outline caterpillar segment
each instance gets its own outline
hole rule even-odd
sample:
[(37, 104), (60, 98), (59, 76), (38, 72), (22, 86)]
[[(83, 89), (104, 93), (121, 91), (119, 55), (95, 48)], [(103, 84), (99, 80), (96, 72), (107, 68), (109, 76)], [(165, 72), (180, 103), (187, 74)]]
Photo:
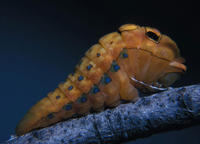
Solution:
[(87, 58), (91, 60), (101, 69), (102, 69), (102, 71), (106, 72), (110, 67), (113, 60), (112, 54), (111, 56), (108, 52), (107, 54), (107, 52), (100, 44), (96, 44), (94, 45), (87, 51), (85, 55), (86, 55)]
[(99, 111), (107, 107), (114, 107), (120, 104), (121, 100), (128, 102), (131, 101), (135, 101), (139, 98), (138, 93), (138, 88), (144, 91), (155, 91), (153, 87), (168, 86), (177, 80), (177, 75), (186, 71), (186, 66), (182, 64), (185, 60), (180, 56), (180, 52), (175, 42), (168, 37), (162, 34), (156, 29), (148, 27), (142, 27), (132, 24), (121, 25), (119, 29), (120, 33), (114, 32), (106, 35), (99, 39), (99, 43), (94, 45), (86, 52), (84, 57), (80, 61), (75, 68), (75, 72), (69, 75), (66, 81), (58, 85), (58, 88), (51, 92), (44, 98), (31, 108), (20, 122), (16, 128), (16, 135), (22, 135), (32, 130), (48, 126), (57, 122), (79, 115), (85, 115), (92, 111)]
[[(106, 75), (104, 76), (105, 78), (105, 82), (102, 81), (101, 88), (100, 90), (102, 91), (104, 98), (104, 103), (106, 107), (114, 107), (118, 105), (119, 103), (120, 98), (119, 91), (120, 93), (119, 87), (120, 89), (119, 83), (116, 83), (118, 82), (114, 79), (113, 78), (109, 73), (106, 77)], [(107, 80), (109, 77), (111, 80), (109, 83), (108, 80), (106, 82), (106, 78)]]

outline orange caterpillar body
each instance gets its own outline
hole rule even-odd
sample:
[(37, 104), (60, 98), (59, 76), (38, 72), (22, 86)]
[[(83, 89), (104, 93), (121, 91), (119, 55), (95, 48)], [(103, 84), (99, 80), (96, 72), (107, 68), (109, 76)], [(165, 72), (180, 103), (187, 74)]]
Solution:
[(182, 64), (184, 60), (180, 55), (179, 49), (177, 47), (176, 43), (167, 36), (162, 34), (156, 29), (148, 27), (142, 27), (132, 24), (121, 25), (119, 29), (120, 33), (114, 32), (106, 35), (99, 39), (99, 43), (94, 45), (89, 49), (76, 67), (75, 73), (69, 75), (66, 81), (58, 86), (54, 91), (49, 93), (47, 97), (44, 98), (32, 107), (18, 125), (16, 129), (16, 135), (22, 135), (34, 129), (45, 127), (62, 120), (70, 118), (76, 115), (82, 115), (87, 114), (90, 110), (97, 111), (101, 110), (104, 107), (112, 107), (117, 106), (120, 102), (120, 100), (127, 101), (136, 101), (139, 97), (137, 88), (147, 91), (153, 91), (161, 89), (168, 86), (174, 82), (177, 78), (176, 74), (184, 72), (186, 70), (186, 66)]

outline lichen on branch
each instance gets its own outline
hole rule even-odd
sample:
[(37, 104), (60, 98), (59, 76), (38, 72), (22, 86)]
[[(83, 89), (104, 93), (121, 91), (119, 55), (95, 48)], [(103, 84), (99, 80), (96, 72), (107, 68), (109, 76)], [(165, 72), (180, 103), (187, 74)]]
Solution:
[(117, 143), (144, 137), (157, 133), (164, 131), (181, 129), (193, 125), (200, 124), (200, 85), (192, 85), (189, 86), (172, 89), (146, 97), (142, 97), (135, 103), (122, 104), (114, 109), (108, 109), (100, 113), (93, 113), (88, 115), (84, 117), (73, 119), (66, 121), (58, 123), (49, 127), (34, 131), (9, 141), (5, 142), (5, 144), (20, 144), (24, 143), (37, 144), (45, 143), (52, 144), (74, 144), (81, 143), (88, 144), (95, 143), (99, 144), (104, 143)]

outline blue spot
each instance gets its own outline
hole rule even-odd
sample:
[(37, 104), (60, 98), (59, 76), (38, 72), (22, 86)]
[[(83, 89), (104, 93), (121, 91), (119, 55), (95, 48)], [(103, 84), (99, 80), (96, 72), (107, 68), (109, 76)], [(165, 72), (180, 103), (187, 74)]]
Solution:
[(120, 66), (116, 64), (116, 65), (113, 66), (115, 72), (117, 72), (120, 68)]
[(122, 58), (127, 58), (128, 57), (127, 50), (125, 47), (120, 54)]
[(64, 106), (63, 109), (67, 110), (71, 110), (72, 108), (72, 104), (68, 104)]
[(87, 66), (87, 70), (89, 70), (93, 67), (92, 66), (91, 64)]
[(128, 54), (127, 53), (123, 53), (123, 58), (127, 58), (128, 56)]
[(112, 80), (108, 74), (106, 72), (101, 79), (100, 83), (101, 82), (103, 84), (107, 84), (111, 82)]
[(48, 119), (52, 119), (54, 117), (52, 113), (51, 113), (47, 115)]
[(117, 63), (116, 61), (113, 61), (111, 66), (111, 70), (110, 68), (111, 72), (117, 72), (120, 68), (120, 67)]
[(87, 101), (87, 97), (81, 97), (80, 101), (83, 103)]
[(100, 91), (98, 87), (96, 86), (95, 85), (92, 92), (95, 94), (99, 92)]
[(83, 78), (84, 78), (81, 74), (78, 78), (79, 81), (83, 80)]
[(59, 99), (60, 97), (61, 96), (56, 96), (56, 99)]
[(110, 77), (108, 76), (106, 76), (105, 79), (105, 84), (107, 84), (111, 82), (112, 81)]
[(86, 102), (87, 100), (87, 96), (84, 92), (81, 97), (78, 98), (77, 102), (82, 103)]
[(68, 87), (68, 90), (72, 90), (73, 88), (72, 84), (71, 86)]
[(97, 57), (98, 57), (102, 54), (99, 53), (97, 53)]

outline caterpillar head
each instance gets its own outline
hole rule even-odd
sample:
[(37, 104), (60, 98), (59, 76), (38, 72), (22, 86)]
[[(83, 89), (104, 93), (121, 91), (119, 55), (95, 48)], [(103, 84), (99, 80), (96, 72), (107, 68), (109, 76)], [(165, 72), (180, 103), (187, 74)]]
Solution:
[(126, 42), (127, 48), (136, 48), (136, 49), (148, 52), (155, 58), (161, 59), (168, 63), (168, 64), (162, 72), (158, 77), (155, 84), (155, 80), (153, 84), (154, 85), (158, 85), (166, 87), (170, 85), (176, 81), (180, 74), (186, 71), (186, 66), (183, 64), (185, 60), (181, 57), (179, 48), (177, 46), (175, 42), (169, 37), (165, 35), (160, 33), (157, 29), (149, 27), (141, 27), (137, 25), (129, 24), (120, 27), (119, 30), (120, 31), (125, 42)]

